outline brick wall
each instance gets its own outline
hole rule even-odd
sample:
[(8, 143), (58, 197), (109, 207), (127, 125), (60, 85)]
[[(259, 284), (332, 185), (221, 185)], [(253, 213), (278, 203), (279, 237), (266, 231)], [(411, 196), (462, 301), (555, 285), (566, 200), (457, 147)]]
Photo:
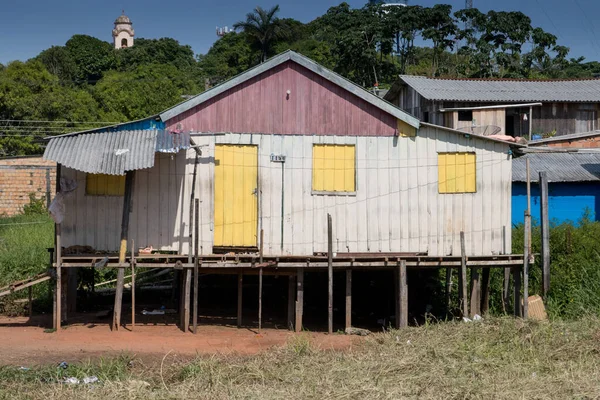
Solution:
[(590, 137), (578, 139), (573, 139), (569, 140), (550, 142), (546, 145), (552, 147), (569, 148), (600, 148), (600, 136), (593, 136), (595, 137)]
[(56, 188), (55, 177), (56, 179), (56, 163), (51, 161), (43, 160), (41, 156), (34, 157), (25, 157), (0, 159), (0, 215), (4, 215), (11, 216), (22, 212), (23, 206), (29, 203), (29, 194), (34, 193), (37, 198), (46, 198), (47, 178), (47, 170), (49, 170), (50, 180), (50, 195), (53, 199)]

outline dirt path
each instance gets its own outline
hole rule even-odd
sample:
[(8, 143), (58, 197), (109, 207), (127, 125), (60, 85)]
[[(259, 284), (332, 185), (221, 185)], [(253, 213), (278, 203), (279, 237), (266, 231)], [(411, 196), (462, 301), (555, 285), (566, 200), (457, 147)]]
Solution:
[[(0, 316), (0, 365), (25, 365), (80, 361), (95, 357), (117, 355), (123, 352), (145, 358), (160, 358), (170, 351), (174, 355), (191, 358), (197, 354), (234, 353), (251, 355), (272, 347), (285, 344), (294, 334), (286, 330), (274, 329), (263, 329), (259, 335), (255, 331), (227, 326), (202, 325), (198, 327), (198, 334), (184, 333), (174, 325), (136, 325), (134, 332), (122, 328), (117, 332), (111, 332), (107, 324), (76, 324), (70, 325), (59, 333), (45, 333), (46, 320), (40, 317), (32, 320), (24, 317), (11, 318)], [(328, 335), (321, 333), (305, 333), (311, 337), (312, 343), (323, 349), (342, 349), (350, 347), (353, 339), (344, 335)]]

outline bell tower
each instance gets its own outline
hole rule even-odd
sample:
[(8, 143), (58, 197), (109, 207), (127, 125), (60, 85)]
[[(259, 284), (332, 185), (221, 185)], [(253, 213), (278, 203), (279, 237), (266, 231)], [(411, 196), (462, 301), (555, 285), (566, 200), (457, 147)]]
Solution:
[(114, 28), (112, 32), (113, 39), (114, 43), (114, 48), (117, 49), (132, 47), (134, 43), (134, 31), (132, 27), (132, 23), (130, 19), (125, 15), (123, 10), (122, 15), (117, 18), (114, 23)]

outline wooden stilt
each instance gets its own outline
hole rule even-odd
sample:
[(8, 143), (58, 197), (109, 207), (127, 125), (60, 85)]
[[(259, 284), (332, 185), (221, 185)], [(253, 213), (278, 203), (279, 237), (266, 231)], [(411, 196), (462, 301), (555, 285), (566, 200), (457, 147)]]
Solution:
[(482, 268), (481, 281), (481, 307), (480, 305), (481, 314), (484, 315), (489, 311), (489, 305), (490, 283), (490, 268)]
[(295, 331), (299, 333), (302, 329), (303, 313), (304, 276), (304, 268), (297, 268), (296, 291), (296, 301), (295, 324)]
[(539, 174), (540, 198), (541, 235), (541, 253), (542, 275), (542, 295), (545, 299), (550, 288), (550, 249), (549, 226), (548, 201), (548, 181), (546, 171), (541, 171)]
[(470, 317), (472, 318), (476, 315), (480, 315), (481, 313), (480, 307), (481, 303), (481, 284), (479, 270), (476, 268), (471, 268), (471, 285), (470, 308)]
[(399, 289), (399, 301), (398, 305), (399, 311), (399, 321), (397, 322), (398, 328), (403, 328), (408, 326), (408, 290), (407, 279), (406, 260), (400, 260), (399, 267), (398, 275), (399, 279), (398, 283)]
[(61, 224), (56, 224), (55, 228), (56, 232), (56, 287), (54, 299), (55, 305), (54, 304), (55, 313), (54, 317), (55, 317), (54, 327), (56, 330), (56, 332), (60, 332), (61, 327), (62, 315), (62, 270), (61, 266), (62, 262), (61, 234)]
[(61, 286), (62, 284), (61, 293), (61, 318), (62, 324), (67, 324), (68, 312), (68, 290), (69, 270), (71, 269), (66, 268), (62, 268), (62, 273)]
[(195, 230), (194, 241), (194, 266), (193, 281), (194, 279), (193, 288), (193, 333), (196, 334), (197, 332), (198, 318), (198, 307), (199, 285), (199, 267), (200, 263), (199, 256), (199, 199), (195, 199), (194, 205), (195, 207), (194, 230)]
[[(135, 176), (135, 171), (127, 171), (126, 173), (124, 198), (121, 228), (121, 239), (119, 257), (119, 264), (124, 264), (126, 255), (128, 234), (129, 220), (133, 195), (134, 180)], [(112, 329), (118, 331), (121, 321), (122, 300), (124, 285), (124, 276), (125, 274), (124, 267), (118, 267), (113, 318)]]
[[(504, 268), (503, 273), (503, 282), (502, 301), (503, 313), (508, 313), (510, 302), (510, 282), (511, 268)], [(502, 255), (507, 254), (506, 237), (506, 226), (502, 226)]]
[(135, 324), (135, 249), (134, 242), (132, 239), (131, 244), (131, 330), (133, 331)]
[(352, 327), (352, 269), (346, 269), (346, 290), (345, 321), (345, 330)]
[(333, 333), (333, 275), (332, 262), (333, 256), (332, 233), (332, 219), (330, 213), (327, 216), (328, 242), (328, 333)]
[(237, 289), (237, 327), (240, 328), (242, 327), (242, 317), (243, 295), (243, 276), (242, 272), (238, 272)]
[(295, 301), (295, 277), (291, 274), (288, 278), (288, 296), (287, 319), (288, 330), (294, 330), (294, 323)]
[[(263, 270), (262, 266), (259, 270), (259, 282), (258, 305), (258, 327), (259, 333), (262, 328), (262, 302), (263, 280)], [(263, 261), (263, 250), (264, 230), (261, 228), (260, 235), (259, 261), (262, 265)]]
[(524, 319), (528, 319), (528, 301), (529, 293), (528, 295), (529, 283), (529, 261), (531, 250), (531, 245), (530, 241), (531, 235), (531, 217), (526, 211), (525, 220), (525, 234), (524, 253), (523, 276), (523, 307), (522, 316)]
[(192, 272), (190, 268), (186, 268), (185, 273), (185, 285), (184, 289), (185, 293), (184, 300), (184, 318), (183, 329), (186, 334), (189, 330), (190, 316), (190, 296), (191, 288)]
[(446, 311), (449, 315), (450, 311), (451, 302), (452, 286), (452, 268), (446, 268), (446, 272), (445, 291), (445, 295)]
[(28, 312), (30, 319), (32, 316), (32, 300), (33, 302), (32, 295), (32, 291), (33, 287), (31, 285), (28, 289)]
[(464, 232), (460, 231), (461, 253), (461, 257), (460, 280), (461, 290), (460, 294), (461, 302), (461, 309), (464, 317), (468, 316), (468, 308), (467, 285), (467, 265), (466, 267), (467, 260), (465, 246)]
[(521, 290), (521, 267), (513, 267), (513, 280), (514, 286), (513, 291), (514, 313), (515, 317), (522, 317)]

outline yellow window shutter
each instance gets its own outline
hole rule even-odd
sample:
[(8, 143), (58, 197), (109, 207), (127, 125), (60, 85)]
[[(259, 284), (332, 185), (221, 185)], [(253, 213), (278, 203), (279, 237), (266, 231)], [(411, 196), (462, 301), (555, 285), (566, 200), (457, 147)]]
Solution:
[(317, 144), (313, 146), (313, 191), (322, 192), (355, 192), (355, 145), (325, 145)]
[(125, 186), (125, 176), (123, 175), (88, 174), (86, 176), (86, 195), (97, 196), (124, 196)]
[(460, 153), (438, 153), (438, 175), (439, 193), (472, 193), (476, 192), (476, 157), (475, 153), (469, 153), (464, 152)]

